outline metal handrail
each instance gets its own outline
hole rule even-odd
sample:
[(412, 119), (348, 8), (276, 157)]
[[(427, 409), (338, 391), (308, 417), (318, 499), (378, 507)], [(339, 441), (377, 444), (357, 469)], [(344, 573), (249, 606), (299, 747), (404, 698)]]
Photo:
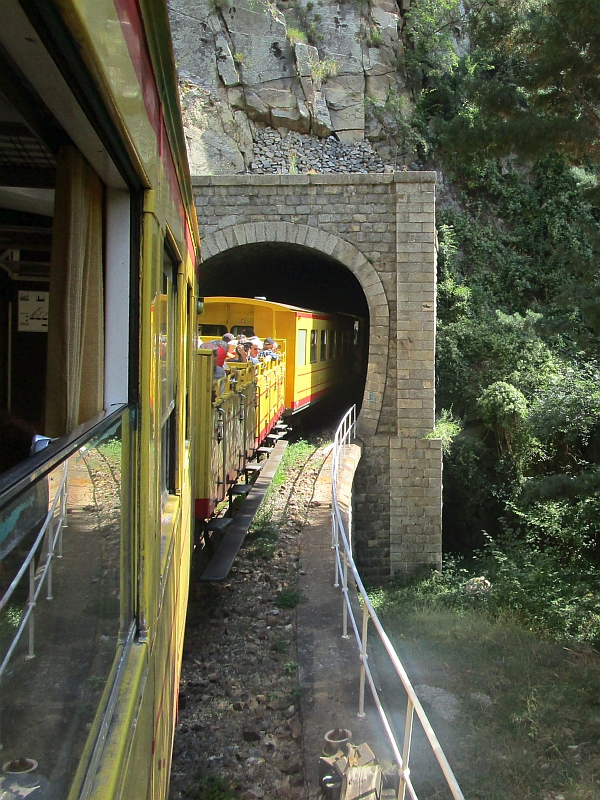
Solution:
[[(343, 447), (349, 444), (356, 427), (356, 406), (352, 406), (342, 419), (335, 434), (332, 458), (332, 547), (335, 551), (335, 587), (342, 580), (343, 610), (343, 638), (348, 638), (348, 617), (353, 629), (359, 652), (360, 670), (359, 706), (358, 717), (365, 717), (364, 706), (365, 685), (368, 681), (374, 701), (398, 766), (399, 784), (397, 800), (404, 800), (406, 790), (413, 800), (418, 800), (410, 775), (409, 764), (414, 714), (416, 713), (454, 799), (464, 800), (463, 794), (431, 725), (402, 664), (371, 603), (353, 559), (350, 541), (350, 534), (346, 532), (339, 504), (337, 491), (338, 473)], [(367, 650), (369, 620), (371, 620), (407, 695), (407, 708), (402, 753), (391, 725), (382, 704), (369, 666)], [(348, 586), (349, 571), (354, 578), (362, 602), (363, 614), (360, 632), (350, 600)]]
[[(35, 657), (34, 644), (34, 609), (43, 585), (47, 577), (47, 599), (52, 600), (52, 566), (57, 543), (59, 547), (57, 557), (62, 558), (62, 532), (66, 524), (66, 505), (68, 461), (64, 461), (62, 469), (63, 472), (52, 503), (34, 543), (19, 570), (6, 591), (0, 599), (0, 611), (5, 607), (26, 572), (29, 571), (29, 595), (28, 602), (10, 646), (0, 666), (0, 678), (2, 677), (27, 624), (29, 623), (29, 652), (27, 657), (31, 659)], [(40, 574), (36, 579), (35, 556), (45, 536), (48, 540), (46, 562)], [(58, 517), (54, 518), (58, 508)]]

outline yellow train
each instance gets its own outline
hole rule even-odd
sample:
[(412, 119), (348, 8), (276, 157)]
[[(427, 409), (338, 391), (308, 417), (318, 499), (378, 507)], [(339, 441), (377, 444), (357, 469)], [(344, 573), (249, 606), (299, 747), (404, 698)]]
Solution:
[(195, 516), (197, 520), (207, 520), (221, 501), (225, 500), (229, 489), (245, 471), (247, 463), (283, 413), (285, 405), (286, 356), (284, 351), (277, 360), (266, 360), (256, 365), (249, 363), (231, 363), (229, 375), (213, 380), (213, 352), (201, 347), (198, 351), (198, 368), (196, 380), (196, 395), (199, 414), (199, 427), (196, 452), (196, 479)]
[[(0, 778), (0, 795), (97, 800), (163, 799), (167, 797), (192, 549), (195, 451), (193, 436), (198, 427), (196, 335), (200, 246), (188, 170), (165, 0), (3, 0), (0, 41), (0, 403), (4, 465), (0, 480), (0, 736), (4, 765)], [(55, 440), (46, 448), (27, 457), (33, 432)], [(9, 437), (28, 446), (9, 452)]]
[(200, 318), (199, 333), (202, 338), (220, 336), (224, 333), (255, 335), (264, 338), (269, 336), (284, 344), (287, 361), (285, 408), (289, 414), (294, 414), (323, 399), (358, 369), (361, 350), (362, 323), (360, 319), (348, 314), (334, 314), (319, 312), (282, 303), (270, 302), (259, 298), (207, 297), (204, 301), (204, 310)]

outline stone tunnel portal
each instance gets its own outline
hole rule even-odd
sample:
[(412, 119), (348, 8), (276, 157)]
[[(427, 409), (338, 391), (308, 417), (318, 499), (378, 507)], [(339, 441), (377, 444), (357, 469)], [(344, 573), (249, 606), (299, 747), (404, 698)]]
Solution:
[(363, 366), (353, 383), (339, 400), (339, 417), (354, 403), (361, 408), (365, 385), (368, 354), (369, 311), (367, 300), (358, 280), (346, 267), (328, 255), (308, 247), (290, 243), (265, 242), (243, 245), (220, 253), (204, 261), (200, 287), (201, 294), (205, 296), (227, 295), (243, 297), (265, 297), (268, 301), (280, 302), (327, 313), (346, 313), (360, 318), (363, 335), (360, 339), (355, 363)]
[[(313, 309), (320, 289), (310, 285), (316, 275), (324, 288), (323, 298), (333, 298), (338, 277), (349, 288), (355, 279), (361, 290), (348, 290), (348, 308), (366, 301), (369, 323), (368, 364), (358, 431), (364, 446), (354, 485), (354, 538), (357, 562), (365, 579), (379, 581), (423, 567), (440, 567), (442, 550), (441, 519), (441, 440), (429, 438), (434, 426), (434, 383), (436, 251), (435, 238), (435, 172), (401, 172), (388, 174), (199, 176), (192, 179), (202, 244), (205, 294), (224, 294), (223, 286), (245, 278), (244, 272), (257, 272), (260, 278), (251, 294), (277, 300), (271, 287), (284, 282), (268, 274), (267, 253), (275, 255), (276, 269), (284, 274), (295, 264), (305, 270), (305, 279), (297, 282), (295, 298), (298, 303)], [(227, 294), (247, 295), (245, 291), (227, 290)], [(315, 266), (308, 267), (308, 253)], [(342, 310), (339, 301), (332, 310)]]

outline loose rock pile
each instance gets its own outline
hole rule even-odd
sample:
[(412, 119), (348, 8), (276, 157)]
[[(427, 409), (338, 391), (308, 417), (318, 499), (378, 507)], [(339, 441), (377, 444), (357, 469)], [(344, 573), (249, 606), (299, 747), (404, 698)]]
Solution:
[(275, 128), (257, 128), (254, 135), (254, 157), (248, 169), (248, 173), (261, 174), (277, 173), (282, 174), (315, 172), (320, 173), (376, 173), (393, 172), (397, 168), (390, 164), (385, 164), (370, 142), (364, 141), (351, 144), (344, 144), (333, 137), (321, 139), (312, 136), (289, 131), (281, 133)]
[(251, 534), (238, 557), (228, 580), (220, 585), (196, 584), (189, 608), (180, 690), (180, 705), (171, 776), (170, 800), (203, 797), (202, 780), (217, 776), (242, 800), (306, 800), (295, 642), (296, 622), (295, 609), (277, 607), (281, 591), (292, 592), (297, 584), (298, 562), (298, 537), (305, 520), (319, 466), (318, 453), (302, 471), (290, 476), (275, 494), (273, 516), (279, 528), (272, 557), (266, 558), (259, 539), (254, 545)]

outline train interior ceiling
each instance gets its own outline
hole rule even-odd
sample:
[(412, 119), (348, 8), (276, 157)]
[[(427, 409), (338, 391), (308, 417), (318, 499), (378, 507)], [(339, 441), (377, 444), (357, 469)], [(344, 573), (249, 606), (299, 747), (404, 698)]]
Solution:
[(361, 318), (362, 330), (357, 346), (356, 362), (361, 365), (353, 380), (353, 385), (341, 387), (338, 396), (332, 398), (333, 416), (344, 412), (350, 404), (355, 403), (360, 407), (365, 384), (368, 353), (369, 314), (367, 301), (360, 283), (347, 267), (325, 254), (304, 246), (287, 243), (268, 242), (245, 245), (230, 249), (205, 260), (200, 277), (200, 293), (206, 296), (261, 297), (273, 302), (279, 302), (326, 313), (346, 313)]

